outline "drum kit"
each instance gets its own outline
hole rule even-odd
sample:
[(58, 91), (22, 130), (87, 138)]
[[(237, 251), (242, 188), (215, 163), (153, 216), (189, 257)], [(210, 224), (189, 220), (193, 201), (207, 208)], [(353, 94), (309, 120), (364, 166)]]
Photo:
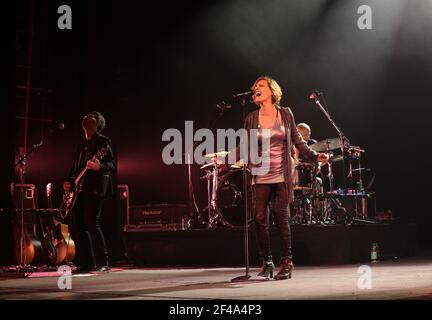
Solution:
[(213, 228), (220, 226), (229, 227), (240, 227), (244, 225), (244, 202), (242, 189), (243, 171), (244, 166), (242, 162), (238, 162), (230, 166), (228, 172), (221, 174), (223, 162), (223, 158), (230, 152), (223, 151), (205, 155), (205, 157), (210, 158), (210, 162), (199, 168), (205, 170), (205, 174), (200, 178), (207, 181), (207, 205), (200, 214), (201, 218), (205, 217), (208, 227)]
[[(360, 167), (360, 158), (365, 151), (359, 147), (349, 147), (345, 149), (347, 156), (335, 155), (335, 151), (341, 148), (341, 140), (337, 138), (328, 138), (309, 146), (313, 151), (329, 154), (329, 160), (326, 164), (294, 161), (293, 170), (293, 179), (294, 201), (291, 207), (291, 224), (313, 225), (314, 224), (325, 225), (339, 223), (347, 219), (347, 211), (338, 198), (333, 195), (340, 193), (340, 189), (335, 189), (334, 169), (335, 163), (348, 162), (349, 168), (348, 178), (352, 177), (353, 173), (358, 173), (358, 185), (361, 191), (362, 185), (362, 173), (365, 169)], [(211, 160), (200, 167), (205, 173), (200, 179), (207, 181), (207, 205), (199, 215), (200, 220), (205, 220), (208, 228), (223, 227), (243, 227), (245, 220), (245, 205), (243, 187), (243, 171), (245, 167), (241, 162), (231, 165), (227, 173), (223, 173), (224, 159), (230, 152), (224, 151), (204, 155)], [(248, 211), (248, 223), (252, 221), (252, 214)], [(357, 160), (358, 167), (353, 168), (353, 162)]]
[[(355, 200), (356, 196), (361, 197), (364, 195), (364, 191), (362, 179), (362, 172), (366, 169), (361, 167), (360, 161), (362, 154), (366, 151), (357, 146), (343, 146), (341, 138), (328, 138), (308, 146), (314, 151), (328, 154), (329, 158), (328, 162), (324, 164), (313, 164), (305, 162), (296, 162), (293, 169), (294, 185), (294, 202), (291, 207), (291, 223), (307, 225), (315, 224), (324, 225), (339, 223), (348, 223), (362, 219), (367, 219), (366, 208), (360, 211), (348, 211), (340, 201), (341, 197), (348, 195)], [(335, 164), (342, 162), (342, 167), (349, 166), (348, 174), (345, 178), (344, 189), (339, 188), (335, 189), (335, 183), (334, 168)], [(334, 153), (338, 149), (342, 150), (342, 154), (338, 155)], [(324, 180), (328, 181), (328, 187), (324, 188)], [(353, 188), (352, 183), (356, 180), (357, 188)], [(353, 178), (353, 172), (358, 172), (356, 179)], [(356, 163), (358, 167), (352, 168)], [(343, 174), (345, 177), (345, 171), (343, 168)], [(324, 171), (328, 172), (324, 176)], [(361, 222), (368, 222), (364, 220)]]
[(293, 170), (294, 188), (294, 202), (291, 207), (291, 224), (326, 224), (332, 221), (331, 216), (331, 208), (325, 198), (323, 179), (323, 168), (327, 165), (327, 175), (330, 192), (334, 191), (334, 182), (333, 165), (343, 160), (342, 155), (334, 155), (333, 151), (341, 148), (341, 143), (339, 138), (328, 138), (310, 145), (310, 148), (317, 152), (329, 154), (329, 161), (325, 164), (318, 163), (314, 164), (306, 162), (300, 162), (296, 160)]

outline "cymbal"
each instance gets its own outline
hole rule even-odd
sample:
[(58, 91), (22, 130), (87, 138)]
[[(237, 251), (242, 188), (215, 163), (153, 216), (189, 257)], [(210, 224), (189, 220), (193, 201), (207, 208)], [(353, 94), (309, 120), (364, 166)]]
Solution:
[(311, 149), (317, 152), (323, 152), (331, 150), (339, 149), (341, 146), (340, 139), (338, 138), (328, 138), (318, 142), (311, 145), (310, 146)]
[(342, 155), (336, 155), (338, 156), (334, 156), (329, 158), (329, 162), (338, 162), (343, 160), (343, 159)]
[(202, 169), (212, 166), (214, 166), (214, 162), (213, 164), (212, 162), (201, 166), (200, 169)]
[(205, 157), (210, 157), (225, 156), (229, 154), (231, 152), (227, 151), (221, 151), (214, 153), (206, 154)]

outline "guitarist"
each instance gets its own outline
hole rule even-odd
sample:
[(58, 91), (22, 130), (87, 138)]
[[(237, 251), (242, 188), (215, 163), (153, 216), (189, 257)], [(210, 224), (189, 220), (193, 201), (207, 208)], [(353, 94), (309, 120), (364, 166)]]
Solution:
[[(71, 234), (76, 243), (77, 250), (76, 263), (78, 270), (82, 272), (88, 272), (92, 271), (101, 272), (109, 272), (108, 253), (103, 233), (100, 224), (100, 218), (105, 197), (109, 194), (112, 195), (113, 191), (111, 173), (115, 167), (115, 163), (110, 139), (101, 133), (105, 127), (105, 120), (101, 113), (94, 111), (83, 117), (82, 122), (85, 137), (80, 143), (76, 152), (72, 168), (69, 176), (69, 180), (64, 183), (63, 187), (65, 192), (76, 189), (73, 184), (76, 177), (86, 166), (87, 170), (81, 180), (82, 184), (75, 203), (71, 220), (72, 227)], [(100, 149), (106, 149), (106, 154), (100, 159), (94, 157)]]

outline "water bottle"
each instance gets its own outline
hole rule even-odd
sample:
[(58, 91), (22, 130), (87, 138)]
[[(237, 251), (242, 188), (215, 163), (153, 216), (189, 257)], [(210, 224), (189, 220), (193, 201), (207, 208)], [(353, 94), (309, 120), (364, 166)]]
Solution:
[(379, 247), (377, 242), (375, 242), (372, 244), (371, 253), (371, 262), (373, 263), (377, 263), (379, 260)]
[(181, 230), (188, 230), (189, 226), (189, 222), (187, 218), (186, 217), (182, 217), (181, 222)]

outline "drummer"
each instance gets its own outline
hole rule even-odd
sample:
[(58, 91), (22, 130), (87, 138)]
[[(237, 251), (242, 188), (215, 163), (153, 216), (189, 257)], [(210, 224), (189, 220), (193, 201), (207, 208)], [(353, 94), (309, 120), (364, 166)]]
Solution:
[[(299, 133), (306, 142), (308, 146), (312, 145), (318, 142), (317, 141), (317, 140), (311, 138), (311, 129), (309, 125), (305, 123), (300, 123), (297, 125), (297, 129)], [(306, 160), (302, 158), (297, 149), (294, 146), (294, 152), (293, 171), (295, 184), (298, 180), (298, 177), (295, 168), (298, 164), (307, 162), (306, 161)], [(322, 179), (318, 177), (316, 177), (316, 183), (318, 184), (314, 184), (314, 187), (318, 189), (315, 190), (321, 190), (322, 186)], [(321, 165), (321, 163), (318, 163), (318, 170), (317, 174), (319, 174)]]
[[(311, 138), (311, 129), (309, 125), (305, 123), (300, 123), (297, 125), (297, 129), (299, 133), (306, 142), (308, 146), (318, 142), (316, 140)], [(299, 154), (298, 150), (294, 147), (294, 163), (298, 164), (298, 163), (306, 161), (299, 155)]]
[[(317, 140), (311, 138), (311, 129), (309, 125), (305, 123), (297, 123), (297, 129), (299, 133), (306, 142), (308, 146), (315, 144)], [(314, 180), (312, 184), (313, 192), (316, 195), (323, 193), (323, 182), (322, 178), (316, 176), (321, 174), (321, 163), (318, 163), (318, 166)], [(296, 170), (296, 166), (303, 162), (305, 164), (306, 160), (302, 158), (297, 149), (294, 146), (294, 154), (293, 169), (292, 167), (293, 173), (293, 178), (295, 186), (299, 181), (298, 173)], [(322, 205), (321, 201), (317, 198), (312, 200), (313, 210), (315, 211), (315, 215), (320, 216), (322, 215)], [(294, 213), (295, 212), (296, 208), (293, 208)]]

